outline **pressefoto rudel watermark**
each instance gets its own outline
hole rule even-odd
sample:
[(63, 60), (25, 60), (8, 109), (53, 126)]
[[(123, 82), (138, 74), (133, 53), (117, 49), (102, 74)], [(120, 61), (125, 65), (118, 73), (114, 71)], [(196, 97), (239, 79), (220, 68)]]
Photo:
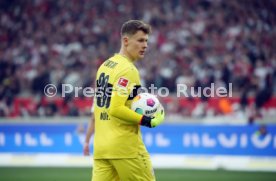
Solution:
[(215, 83), (211, 83), (210, 87), (203, 87), (205, 88), (199, 87), (197, 88), (193, 87), (189, 87), (185, 84), (177, 84), (177, 89), (176, 94), (177, 92), (177, 97), (184, 97), (182, 96), (189, 97), (203, 97), (201, 96), (208, 97), (232, 97), (233, 95), (233, 87), (232, 83), (229, 83), (228, 86), (229, 90), (226, 89), (226, 87), (221, 87), (223, 86), (217, 87), (216, 88)]
[[(216, 86), (215, 83), (211, 83), (209, 87), (191, 87), (184, 84), (176, 84), (176, 91), (172, 94), (174, 94), (178, 97), (192, 97), (196, 98), (205, 97), (233, 97), (233, 87), (232, 83), (228, 83), (228, 90), (222, 86)], [(125, 96), (127, 91), (126, 89), (118, 89), (114, 90), (114, 88), (110, 87), (104, 88), (100, 88), (84, 87), (86, 88), (70, 85), (72, 84), (62, 84), (61, 89), (61, 97), (71, 96), (76, 97), (84, 96), (85, 97), (104, 96), (108, 96), (112, 95), (112, 91), (117, 91), (117, 95)], [(170, 95), (170, 90), (166, 87), (157, 87), (152, 84), (149, 88), (145, 87), (141, 87), (138, 92), (145, 92), (153, 94), (159, 97), (166, 97)], [(44, 94), (48, 97), (52, 97), (56, 96), (57, 92), (57, 87), (52, 84), (47, 84), (44, 88)], [(133, 91), (128, 91), (131, 92)]]

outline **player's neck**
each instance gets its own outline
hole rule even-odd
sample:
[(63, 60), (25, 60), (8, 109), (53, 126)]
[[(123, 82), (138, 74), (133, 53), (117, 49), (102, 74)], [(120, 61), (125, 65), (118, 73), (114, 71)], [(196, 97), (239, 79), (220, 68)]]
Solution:
[(129, 61), (134, 62), (136, 61), (134, 58), (129, 55), (129, 53), (121, 49), (118, 54), (119, 54), (124, 57), (128, 59)]

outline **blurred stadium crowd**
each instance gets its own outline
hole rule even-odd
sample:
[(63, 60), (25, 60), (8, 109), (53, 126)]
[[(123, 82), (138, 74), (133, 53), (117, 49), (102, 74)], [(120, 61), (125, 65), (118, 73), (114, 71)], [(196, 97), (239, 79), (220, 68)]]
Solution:
[(259, 114), (258, 110), (268, 101), (275, 106), (274, 94), (276, 85), (276, 45), (275, 41), (276, 25), (276, 2), (272, 0), (233, 0), (229, 1), (215, 0), (167, 0), (163, 1), (155, 0), (69, 0), (11, 0), (0, 2), (0, 117), (33, 116), (43, 116), (64, 115), (75, 116), (89, 114), (90, 98), (75, 98), (68, 96), (64, 99), (57, 97), (49, 99), (44, 94), (44, 86), (50, 83), (60, 88), (62, 83), (70, 84), (74, 86), (85, 87), (93, 86), (96, 69), (104, 60), (119, 50), (120, 27), (123, 22), (130, 19), (142, 19), (152, 25), (153, 29), (149, 42), (149, 49), (145, 59), (138, 63), (143, 84), (148, 87), (152, 84), (158, 87), (167, 87), (170, 91), (170, 98), (163, 98), (169, 112), (188, 116), (203, 116), (207, 114), (210, 100), (204, 96), (200, 99), (175, 97), (176, 85), (183, 84), (193, 87), (208, 87), (211, 83), (226, 87), (229, 91), (229, 83), (233, 84), (233, 99), (214, 101), (213, 105), (222, 105), (222, 109), (213, 111), (213, 114), (226, 114), (233, 111), (232, 100), (239, 105), (237, 109), (244, 110), (252, 105), (257, 112), (255, 116)]

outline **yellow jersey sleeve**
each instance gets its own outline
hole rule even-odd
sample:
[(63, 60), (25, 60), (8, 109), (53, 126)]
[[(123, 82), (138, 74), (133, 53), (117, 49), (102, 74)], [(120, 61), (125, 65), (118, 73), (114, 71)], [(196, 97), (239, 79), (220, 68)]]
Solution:
[(117, 76), (114, 82), (111, 98), (110, 107), (108, 111), (110, 115), (119, 119), (124, 122), (129, 123), (139, 124), (143, 116), (130, 109), (130, 107), (126, 105), (126, 103), (131, 96), (136, 96), (131, 94), (133, 94), (133, 92), (137, 92), (137, 85), (140, 85), (140, 81), (138, 72), (135, 71), (137, 70), (129, 69), (122, 73)]

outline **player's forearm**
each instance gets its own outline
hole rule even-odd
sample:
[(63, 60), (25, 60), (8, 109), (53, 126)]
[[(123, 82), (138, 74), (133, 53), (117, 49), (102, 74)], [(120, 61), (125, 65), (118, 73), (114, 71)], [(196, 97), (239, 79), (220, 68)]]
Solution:
[(87, 130), (85, 141), (85, 143), (89, 143), (90, 141), (90, 139), (93, 133), (93, 130), (92, 132), (89, 128), (89, 130)]
[(110, 106), (108, 110), (109, 115), (120, 119), (120, 120), (130, 124), (140, 124), (141, 118), (142, 120), (142, 115), (139, 114), (135, 112), (126, 106), (125, 105), (126, 102), (129, 96), (129, 93), (124, 89), (119, 89), (112, 92), (112, 98), (110, 102)]
[(140, 124), (141, 118), (142, 120), (142, 115), (139, 114), (133, 111), (127, 107), (123, 105), (121, 106), (111, 107), (111, 110), (110, 108), (109, 113), (110, 115), (120, 119), (120, 120), (124, 121), (128, 123)]
[(94, 122), (93, 117), (92, 119), (89, 123), (86, 135), (85, 139), (85, 143), (89, 143), (90, 141), (90, 139), (92, 135), (94, 132)]

